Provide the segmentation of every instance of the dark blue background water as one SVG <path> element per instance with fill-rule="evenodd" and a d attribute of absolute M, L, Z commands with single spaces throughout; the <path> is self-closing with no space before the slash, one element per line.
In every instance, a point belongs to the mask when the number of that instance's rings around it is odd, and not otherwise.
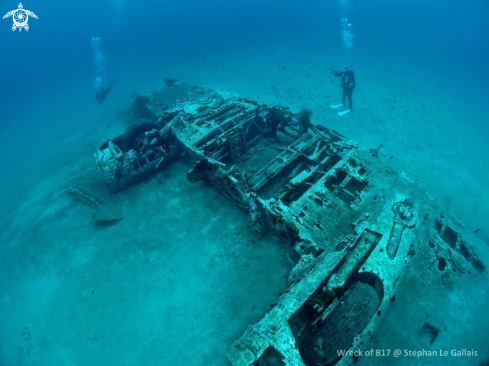
<path fill-rule="evenodd" d="M 11 32 L 11 18 L 0 21 L 0 103 L 3 116 L 18 116 L 19 109 L 37 105 L 54 90 L 62 90 L 76 81 L 86 80 L 87 87 L 93 84 L 95 69 L 90 41 L 92 37 L 100 37 L 107 56 L 106 73 L 109 78 L 123 79 L 120 70 L 135 68 L 152 63 L 170 63 L 230 49 L 256 41 L 266 44 L 290 42 L 290 53 L 299 52 L 298 47 L 301 43 L 320 52 L 344 53 L 341 42 L 340 8 L 336 1 L 292 1 L 288 0 L 236 1 L 160 1 L 150 0 L 142 2 L 133 0 L 66 2 L 47 0 L 33 0 L 24 3 L 24 8 L 33 11 L 40 19 L 29 19 L 30 32 Z M 416 69 L 430 73 L 441 79 L 462 76 L 476 96 L 487 95 L 489 76 L 489 2 L 485 0 L 464 1 L 384 0 L 358 1 L 352 0 L 348 18 L 354 28 L 354 45 L 349 56 L 358 64 L 363 57 L 376 57 L 389 63 L 410 63 Z M 18 6 L 16 1 L 0 1 L 0 11 L 4 14 Z M 111 75 L 116 65 L 119 75 Z M 9 119 L 2 118 L 2 125 Z"/>
<path fill-rule="evenodd" d="M 148 323 L 181 307 L 179 295 L 193 303 L 188 278 L 196 246 L 188 246 L 188 256 L 171 246 L 182 269 L 171 264 L 165 271 L 174 272 L 175 284 L 164 289 L 179 289 L 167 308 L 161 288 L 144 248 L 139 270 L 133 271 L 132 251 L 122 248 L 117 226 L 94 226 L 81 206 L 61 193 L 74 180 L 88 173 L 94 164 L 93 153 L 102 142 L 125 130 L 116 114 L 128 105 L 130 92 L 141 91 L 134 76 L 156 71 L 155 83 L 161 85 L 161 76 L 173 76 L 170 65 L 204 63 L 209 56 L 220 55 L 221 63 L 247 49 L 256 54 L 255 62 L 269 67 L 281 57 L 269 57 L 272 49 L 293 60 L 307 54 L 316 69 L 324 63 L 324 78 L 334 94 L 329 101 L 321 94 L 300 88 L 318 89 L 309 78 L 287 95 L 287 103 L 298 97 L 316 107 L 314 113 L 335 122 L 340 132 L 365 137 L 366 147 L 384 146 L 382 151 L 392 159 L 391 167 L 405 171 L 440 202 L 461 215 L 471 230 L 484 227 L 480 235 L 488 241 L 485 225 L 489 206 L 487 160 L 489 148 L 477 142 L 488 142 L 489 126 L 487 122 L 489 77 L 489 0 L 350 0 L 351 8 L 346 10 L 335 0 L 210 0 L 206 1 L 186 0 L 86 0 L 82 1 L 24 0 L 24 8 L 34 12 L 40 19 L 29 19 L 30 31 L 12 32 L 12 18 L 0 20 L 0 184 L 0 213 L 3 268 L 1 297 L 3 327 L 0 331 L 0 362 L 16 366 L 15 357 L 21 357 L 21 330 L 29 324 L 42 357 L 86 356 L 94 334 L 108 333 L 117 346 L 105 348 L 105 343 L 93 346 L 93 356 L 107 357 L 131 342 L 127 352 L 115 356 L 142 355 L 149 328 L 167 326 L 164 321 Z M 436 321 L 448 324 L 440 334 L 441 342 L 460 340 L 457 336 L 464 333 L 467 342 L 484 340 L 484 326 L 473 328 L 479 317 L 461 313 L 467 300 L 467 309 L 477 309 L 485 302 L 479 298 L 485 288 L 443 288 L 444 292 L 433 292 L 430 299 L 438 299 L 463 318 L 464 322 Z M 136 251 L 159 218 L 167 222 L 173 213 L 187 221 L 187 207 L 161 193 L 144 199 L 161 199 L 161 216 L 141 205 L 146 201 L 134 198 L 143 191 L 134 191 L 123 199 L 131 209 L 121 225 L 134 228 L 134 237 L 121 239 Z M 107 300 L 114 293 L 145 304 L 144 312 L 123 312 L 135 321 L 138 335 L 113 325 L 104 309 L 91 312 L 82 286 L 87 278 L 107 289 Z M 360 112 L 340 118 L 327 105 L 340 95 L 338 83 L 329 84 L 329 69 L 348 64 L 356 70 L 361 90 L 356 96 Z M 94 98 L 97 72 L 90 40 L 98 36 L 107 58 L 103 78 L 119 80 L 104 107 L 98 105 Z M 103 281 L 113 270 L 105 254 L 105 238 L 109 238 L 116 252 L 131 259 L 131 264 L 113 268 L 130 268 L 126 282 Z M 200 326 L 182 309 L 172 322 L 186 338 L 194 334 L 189 329 Z M 347 15 L 355 36 L 350 53 L 345 52 L 341 35 L 341 18 Z M 231 88 L 250 84 L 250 72 L 267 72 L 257 67 L 236 70 Z M 241 304 L 238 296 L 232 300 L 233 309 L 256 318 L 261 309 Z M 0 16 L 18 7 L 18 0 L 0 0 Z M 404 106 L 424 103 L 424 98 L 430 101 L 426 109 L 406 116 Z M 290 72 L 262 78 L 260 86 L 298 74 Z M 98 262 L 90 256 L 94 246 L 100 246 L 105 260 Z M 80 277 L 58 279 L 71 271 L 74 263 L 80 267 Z M 152 341 L 161 356 L 167 350 L 159 335 Z M 228 290 L 227 273 L 215 270 L 223 280 L 221 295 Z M 208 338 L 211 345 L 221 341 L 225 350 L 233 339 Z M 391 109 L 386 101 L 394 93 L 400 102 Z M 253 273 L 250 283 L 256 283 L 267 271 Z M 202 234 L 206 240 L 195 252 L 207 247 L 213 235 Z M 477 109 L 478 118 L 466 117 L 469 108 Z M 265 264 L 274 252 L 259 252 Z M 129 291 L 120 291 L 120 283 L 133 284 Z M 401 72 L 412 83 L 399 85 Z M 206 68 L 195 67 L 187 81 Z M 447 306 L 429 317 L 440 318 Z M 285 91 L 291 91 L 297 80 L 291 80 Z M 155 292 L 154 298 L 145 298 L 145 291 Z M 184 342 L 188 354 L 198 353 Z M 412 90 L 417 82 L 427 90 Z M 171 223 L 172 230 L 182 229 L 186 227 Z M 251 63 L 250 57 L 232 65 Z M 114 98 L 120 90 L 127 100 Z M 225 320 L 227 315 L 219 310 L 216 315 Z M 52 137 L 62 129 L 63 139 Z M 57 341 L 67 337 L 66 348 Z M 323 98 L 320 103 L 310 103 L 312 98 Z M 165 232 L 158 223 L 154 232 Z M 259 89 L 255 95 L 262 96 L 266 93 Z M 217 65 L 211 76 L 220 73 Z M 434 268 L 426 261 L 426 271 Z M 412 313 L 412 305 L 402 304 Z M 179 168 L 185 180 L 184 165 Z M 453 104 L 461 110 L 450 111 Z M 462 97 L 474 103 L 460 102 Z M 150 281 L 158 287 L 145 286 Z M 131 303 L 124 300 L 122 309 Z M 81 322 L 86 323 L 74 332 Z"/>

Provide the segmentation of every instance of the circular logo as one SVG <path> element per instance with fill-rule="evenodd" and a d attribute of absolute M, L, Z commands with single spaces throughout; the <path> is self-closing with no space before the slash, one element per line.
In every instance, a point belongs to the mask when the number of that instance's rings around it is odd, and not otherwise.
<path fill-rule="evenodd" d="M 13 15 L 13 21 L 15 25 L 16 26 L 20 28 L 24 27 L 27 24 L 28 20 L 28 13 L 23 9 L 20 8 L 16 10 L 15 11 Z"/>

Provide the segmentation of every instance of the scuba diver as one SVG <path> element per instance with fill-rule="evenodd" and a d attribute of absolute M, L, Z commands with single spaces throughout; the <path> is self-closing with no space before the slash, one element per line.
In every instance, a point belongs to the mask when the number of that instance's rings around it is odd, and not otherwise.
<path fill-rule="evenodd" d="M 111 87 L 114 81 L 111 80 L 109 83 L 108 87 L 103 87 L 100 82 L 95 96 L 95 97 L 98 103 L 102 105 L 102 104 L 106 99 L 111 89 Z"/>
<path fill-rule="evenodd" d="M 336 77 L 341 77 L 341 85 L 343 92 L 342 103 L 337 105 L 330 105 L 334 109 L 344 106 L 347 96 L 349 101 L 349 110 L 338 112 L 339 115 L 342 116 L 352 111 L 352 95 L 353 91 L 356 87 L 354 72 L 345 66 L 341 71 L 332 71 L 332 75 Z"/>

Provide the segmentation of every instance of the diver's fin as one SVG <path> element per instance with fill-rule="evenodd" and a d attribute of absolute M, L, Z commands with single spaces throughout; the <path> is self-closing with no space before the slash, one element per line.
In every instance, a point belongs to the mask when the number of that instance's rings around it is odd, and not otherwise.
<path fill-rule="evenodd" d="M 335 105 L 331 105 L 331 108 L 336 109 L 343 106 L 343 104 L 339 104 Z"/>
<path fill-rule="evenodd" d="M 342 116 L 351 112 L 350 110 L 345 110 L 347 111 L 338 112 L 338 115 L 341 116 Z"/>

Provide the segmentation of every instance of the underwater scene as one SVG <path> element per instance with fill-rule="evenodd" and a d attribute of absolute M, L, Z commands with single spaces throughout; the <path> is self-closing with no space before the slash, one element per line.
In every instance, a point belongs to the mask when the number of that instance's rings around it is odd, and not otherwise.
<path fill-rule="evenodd" d="M 489 2 L 485 0 L 334 0 L 154 1 L 117 0 L 58 2 L 52 0 L 0 1 L 0 311 L 0 366 L 251 366 L 444 365 L 489 366 L 489 57 Z"/>

